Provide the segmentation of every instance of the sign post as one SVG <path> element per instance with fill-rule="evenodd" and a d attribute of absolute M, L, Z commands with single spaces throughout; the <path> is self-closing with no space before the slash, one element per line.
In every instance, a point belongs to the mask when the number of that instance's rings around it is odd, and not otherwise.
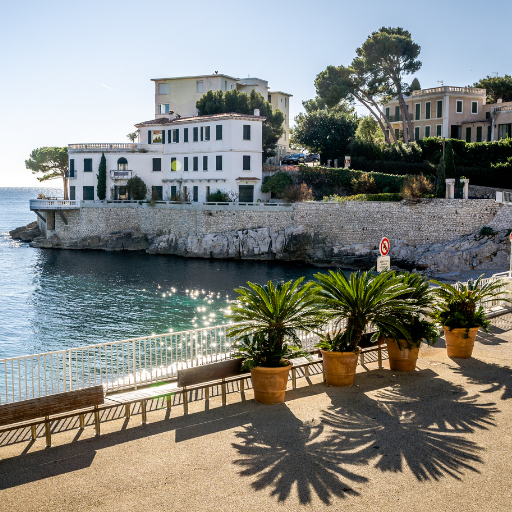
<path fill-rule="evenodd" d="M 390 258 L 388 255 L 390 248 L 390 243 L 387 237 L 383 237 L 379 245 L 379 249 L 381 256 L 377 258 L 377 272 L 385 271 L 390 269 Z M 512 265 L 512 251 L 511 253 L 511 267 Z M 512 236 L 511 239 L 512 241 Z"/>
<path fill-rule="evenodd" d="M 509 237 L 511 245 L 511 249 L 510 262 L 510 267 L 511 277 L 512 275 L 512 231 Z"/>

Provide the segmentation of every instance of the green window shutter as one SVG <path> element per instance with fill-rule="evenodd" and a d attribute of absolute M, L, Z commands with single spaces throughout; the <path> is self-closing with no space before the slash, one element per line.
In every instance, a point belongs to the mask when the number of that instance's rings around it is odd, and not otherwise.
<path fill-rule="evenodd" d="M 210 140 L 210 126 L 206 126 L 205 129 L 205 140 L 208 141 Z"/>
<path fill-rule="evenodd" d="M 84 172 L 92 172 L 92 159 L 87 158 L 85 159 L 84 160 Z"/>
<path fill-rule="evenodd" d="M 75 177 L 75 170 L 74 163 L 74 159 L 70 159 L 69 164 L 69 177 Z"/>
<path fill-rule="evenodd" d="M 466 130 L 466 142 L 471 142 L 471 127 L 467 127 Z"/>
<path fill-rule="evenodd" d="M 414 136 L 415 140 L 419 140 L 420 138 L 420 127 L 415 127 L 414 130 Z"/>
<path fill-rule="evenodd" d="M 183 135 L 184 143 L 188 143 L 188 128 L 184 128 Z"/>
<path fill-rule="evenodd" d="M 194 202 L 198 202 L 198 186 L 193 186 L 193 200 Z"/>
<path fill-rule="evenodd" d="M 482 127 L 477 127 L 476 138 L 476 142 L 482 142 Z"/>
<path fill-rule="evenodd" d="M 222 125 L 216 125 L 216 140 L 222 140 Z"/>
<path fill-rule="evenodd" d="M 492 133 L 492 128 L 493 127 L 489 126 L 487 128 L 487 141 L 489 142 L 491 141 Z"/>
<path fill-rule="evenodd" d="M 463 102 L 461 100 L 457 100 L 456 105 L 456 113 L 462 113 L 463 111 Z"/>
<path fill-rule="evenodd" d="M 442 135 L 442 127 L 441 125 L 437 125 L 436 128 L 436 136 L 441 137 Z"/>
<path fill-rule="evenodd" d="M 416 120 L 420 120 L 421 104 L 416 104 L 415 107 L 415 118 Z"/>
<path fill-rule="evenodd" d="M 250 140 L 251 138 L 251 134 L 250 125 L 243 125 L 243 140 Z"/>
<path fill-rule="evenodd" d="M 198 141 L 198 127 L 194 127 L 193 130 L 193 141 L 196 142 Z"/>
<path fill-rule="evenodd" d="M 478 102 L 474 101 L 472 103 L 472 112 L 473 114 L 477 114 L 478 112 Z"/>
<path fill-rule="evenodd" d="M 395 120 L 399 120 L 400 118 L 400 108 L 401 107 L 397 106 L 395 108 Z"/>
<path fill-rule="evenodd" d="M 162 130 L 162 144 L 165 144 L 165 138 L 166 140 L 165 134 L 165 130 Z M 169 137 L 169 141 L 170 143 L 170 139 Z"/>
<path fill-rule="evenodd" d="M 251 159 L 250 155 L 244 155 L 243 158 L 243 170 L 251 171 Z"/>
<path fill-rule="evenodd" d="M 426 126 L 425 128 L 425 132 L 424 134 L 425 138 L 430 137 L 430 126 Z"/>
<path fill-rule="evenodd" d="M 171 131 L 173 130 L 168 130 L 167 135 L 168 144 L 169 142 L 170 144 L 172 140 L 171 137 Z"/>
<path fill-rule="evenodd" d="M 431 117 L 431 102 L 427 102 L 426 105 L 425 117 L 426 119 L 430 119 Z"/>
<path fill-rule="evenodd" d="M 177 166 L 176 161 L 177 161 L 176 157 L 171 157 L 171 171 L 177 171 Z"/>
<path fill-rule="evenodd" d="M 75 200 L 76 198 L 75 186 L 70 186 L 69 195 L 69 199 L 71 200 Z"/>
<path fill-rule="evenodd" d="M 153 172 L 160 172 L 161 170 L 161 158 L 153 158 Z"/>
<path fill-rule="evenodd" d="M 152 134 L 151 130 L 148 130 L 148 144 L 152 144 L 152 139 L 151 132 Z"/>
<path fill-rule="evenodd" d="M 203 141 L 204 134 L 204 130 L 203 127 L 200 127 L 200 140 Z"/>
<path fill-rule="evenodd" d="M 194 157 L 193 158 L 193 171 L 198 171 L 198 157 L 196 156 Z"/>
<path fill-rule="evenodd" d="M 189 169 L 188 167 L 189 159 L 188 157 L 184 157 L 184 171 L 188 171 Z"/>
<path fill-rule="evenodd" d="M 443 111 L 442 113 L 443 107 L 443 102 L 442 100 L 438 100 L 437 103 L 437 118 L 442 118 L 443 116 Z"/>
<path fill-rule="evenodd" d="M 222 155 L 217 155 L 216 158 L 216 169 L 217 171 L 221 171 L 222 169 Z"/>
<path fill-rule="evenodd" d="M 178 143 L 179 143 L 179 129 L 176 129 L 175 131 L 175 135 L 176 139 L 175 142 Z"/>
<path fill-rule="evenodd" d="M 171 186 L 171 201 L 175 201 L 176 199 L 176 195 L 177 187 L 175 186 Z"/>
<path fill-rule="evenodd" d="M 207 171 L 208 169 L 208 156 L 203 156 L 203 171 Z"/>
<path fill-rule="evenodd" d="M 390 114 L 390 107 L 386 107 L 385 110 L 385 115 L 389 120 Z"/>
<path fill-rule="evenodd" d="M 399 140 L 399 132 L 400 132 L 398 128 L 397 128 L 394 130 L 396 139 Z"/>

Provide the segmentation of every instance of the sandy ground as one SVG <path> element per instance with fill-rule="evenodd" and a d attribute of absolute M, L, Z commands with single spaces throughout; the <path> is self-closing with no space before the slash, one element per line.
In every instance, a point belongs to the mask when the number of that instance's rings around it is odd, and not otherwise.
<path fill-rule="evenodd" d="M 228 394 L 229 406 L 221 408 L 219 396 L 211 400 L 210 411 L 204 411 L 205 401 L 191 403 L 191 415 L 184 417 L 181 405 L 173 408 L 169 415 L 158 401 L 153 403 L 148 426 L 140 426 L 140 414 L 125 421 L 121 410 L 111 413 L 111 420 L 102 423 L 102 436 L 94 439 L 92 426 L 81 433 L 71 423 L 55 426 L 54 448 L 44 450 L 44 438 L 28 442 L 28 432 L 17 432 L 0 439 L 0 511 L 277 511 L 287 510 L 412 511 L 512 511 L 511 460 L 512 438 L 512 314 L 493 319 L 493 334 L 479 336 L 472 360 L 448 360 L 442 339 L 435 348 L 423 347 L 416 372 L 404 374 L 378 369 L 375 362 L 359 368 L 354 387 L 339 389 L 323 386 L 320 375 L 298 379 L 298 389 L 288 391 L 285 404 L 267 407 L 254 403 L 250 389 L 242 400 L 239 393 Z"/>

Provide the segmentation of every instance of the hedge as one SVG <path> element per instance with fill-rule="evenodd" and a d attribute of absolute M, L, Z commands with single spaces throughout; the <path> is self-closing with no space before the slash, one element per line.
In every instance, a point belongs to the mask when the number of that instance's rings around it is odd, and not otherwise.
<path fill-rule="evenodd" d="M 436 173 L 436 167 L 426 162 L 418 163 L 414 163 L 395 161 L 376 160 L 376 161 L 369 160 L 364 157 L 352 157 L 351 162 L 351 168 L 367 172 L 376 172 L 388 174 L 403 175 L 408 174 L 417 175 L 422 174 L 427 175 Z"/>
<path fill-rule="evenodd" d="M 400 201 L 402 196 L 398 193 L 381 193 L 379 194 L 360 194 L 348 196 L 344 196 L 334 195 L 324 197 L 322 201 L 325 202 L 336 202 L 359 201 Z"/>

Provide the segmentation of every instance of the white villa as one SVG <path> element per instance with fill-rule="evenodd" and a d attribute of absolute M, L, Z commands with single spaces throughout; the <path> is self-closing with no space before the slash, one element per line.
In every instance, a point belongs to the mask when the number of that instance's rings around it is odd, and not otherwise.
<path fill-rule="evenodd" d="M 262 171 L 262 123 L 265 119 L 256 109 L 253 115 L 230 113 L 207 116 L 182 117 L 178 119 L 172 114 L 135 125 L 139 133 L 139 143 L 99 144 L 69 144 L 69 200 L 97 200 L 97 177 L 101 156 L 105 154 L 107 165 L 107 200 L 130 200 L 126 187 L 127 180 L 137 174 L 148 186 L 148 197 L 155 196 L 160 200 L 173 201 L 178 199 L 196 202 L 207 202 L 208 195 L 219 190 L 228 193 L 242 202 L 252 202 L 269 199 L 271 195 L 261 193 Z"/>

